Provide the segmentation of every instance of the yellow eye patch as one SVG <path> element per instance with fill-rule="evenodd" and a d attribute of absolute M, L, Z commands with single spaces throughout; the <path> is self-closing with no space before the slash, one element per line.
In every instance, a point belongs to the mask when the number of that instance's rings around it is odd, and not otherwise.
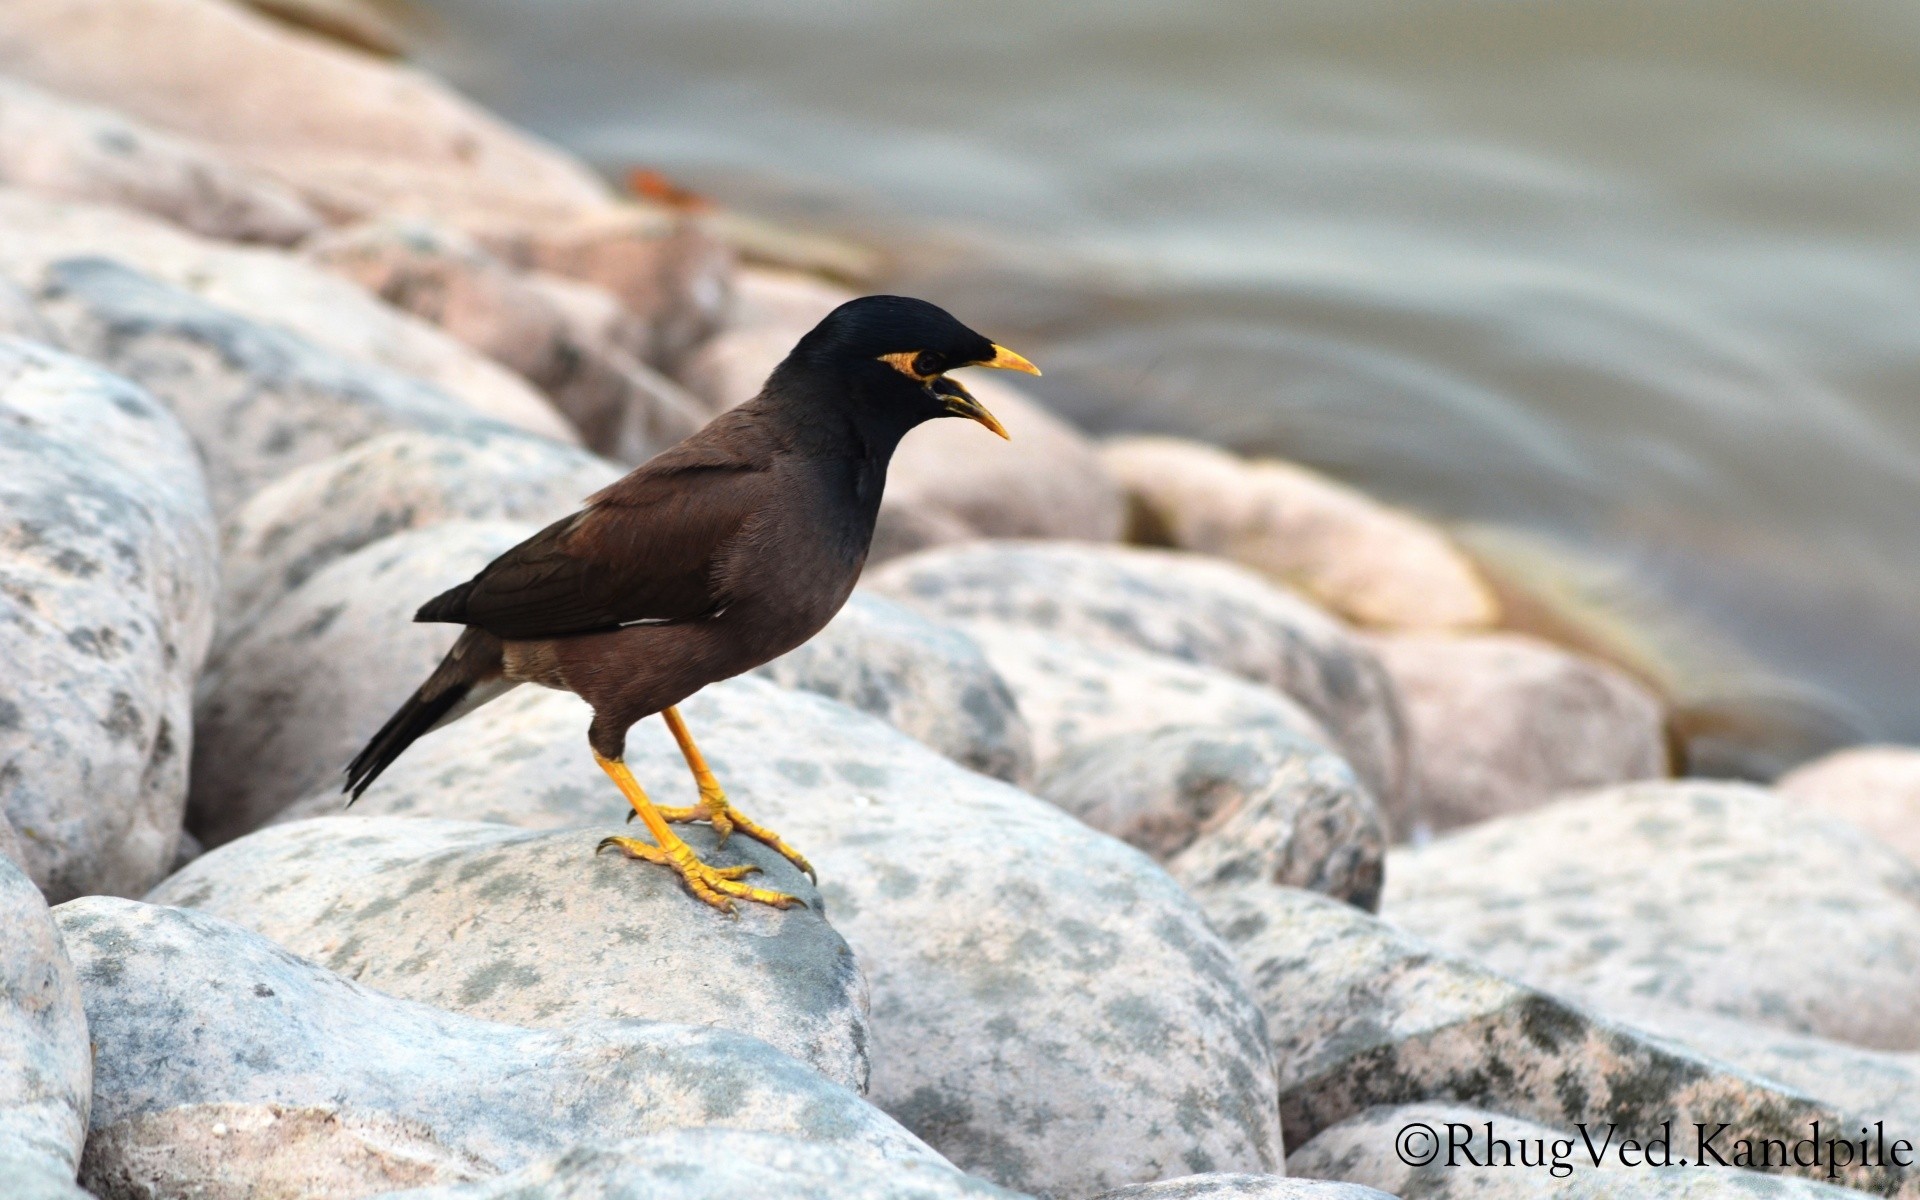
<path fill-rule="evenodd" d="M 926 382 L 935 377 L 939 372 L 923 373 L 917 369 L 922 352 L 916 351 L 905 351 L 879 356 L 879 360 L 887 364 L 903 374 L 919 382 Z"/>

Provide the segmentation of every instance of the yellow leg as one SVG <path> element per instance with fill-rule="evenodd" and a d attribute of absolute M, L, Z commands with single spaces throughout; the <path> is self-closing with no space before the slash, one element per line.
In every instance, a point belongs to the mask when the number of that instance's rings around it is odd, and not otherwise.
<path fill-rule="evenodd" d="M 594 755 L 597 763 L 611 777 L 654 838 L 654 843 L 623 837 L 604 838 L 596 849 L 616 846 L 631 857 L 668 866 L 679 874 L 690 891 L 699 899 L 730 914 L 735 908 L 729 897 L 737 897 L 784 909 L 803 902 L 792 896 L 737 882 L 743 877 L 760 869 L 751 865 L 715 868 L 700 860 L 685 841 L 675 835 L 658 809 L 654 806 L 623 761 Z"/>
<path fill-rule="evenodd" d="M 668 822 L 708 821 L 714 826 L 722 846 L 735 830 L 775 849 L 816 882 L 818 877 L 808 860 L 791 847 L 776 833 L 752 821 L 732 807 L 675 707 L 667 707 L 661 714 L 680 749 L 695 779 L 700 798 L 696 805 L 682 808 L 668 807 L 656 810 Z"/>

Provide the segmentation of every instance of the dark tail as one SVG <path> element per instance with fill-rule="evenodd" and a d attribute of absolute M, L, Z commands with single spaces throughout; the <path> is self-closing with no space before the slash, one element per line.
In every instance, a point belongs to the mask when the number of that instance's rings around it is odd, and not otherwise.
<path fill-rule="evenodd" d="M 350 792 L 349 807 L 414 741 L 450 718 L 479 686 L 500 681 L 504 668 L 502 646 L 497 638 L 473 627 L 465 631 L 432 674 L 388 720 L 346 768 L 344 791 Z"/>

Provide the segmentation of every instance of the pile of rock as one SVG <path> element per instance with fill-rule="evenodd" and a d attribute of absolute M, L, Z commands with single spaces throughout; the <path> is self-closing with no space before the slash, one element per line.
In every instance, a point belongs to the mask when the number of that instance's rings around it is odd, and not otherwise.
<path fill-rule="evenodd" d="M 366 48 L 394 48 L 376 12 L 341 0 L 185 0 L 13 0 L 0 11 L 0 691 L 0 1179 L 20 1197 L 997 1197 L 1128 1200 L 1486 1195 L 1850 1194 L 1727 1168 L 1485 1173 L 1411 1164 L 1393 1152 L 1403 1126 L 1493 1122 L 1517 1140 L 1611 1119 L 1630 1133 L 1724 1121 L 1727 1142 L 1883 1121 L 1920 1129 L 1920 873 L 1910 841 L 1920 751 L 1867 751 L 1806 769 L 1779 790 L 1669 781 L 1661 698 L 1610 666 L 1506 629 L 1494 588 L 1443 530 L 1300 468 L 1152 438 L 1096 445 L 1011 388 L 977 387 L 1015 436 L 1001 447 L 954 421 L 919 432 L 897 458 L 870 571 L 852 602 L 815 641 L 684 706 L 733 799 L 807 851 L 820 887 L 754 841 L 690 835 L 703 856 L 753 866 L 808 906 L 724 916 L 688 900 L 668 874 L 591 851 L 627 811 L 584 751 L 585 708 L 571 696 L 525 688 L 424 739 L 346 815 L 336 772 L 447 647 L 449 630 L 410 623 L 413 607 L 755 388 L 786 347 L 848 293 L 810 276 L 740 263 L 715 223 L 613 199 L 584 168 Z M 651 722 L 636 728 L 627 758 L 665 804 L 693 799 L 673 742 Z M 1855 1165 L 1838 1182 L 1883 1194 L 1920 1195 L 1920 1174 Z"/>

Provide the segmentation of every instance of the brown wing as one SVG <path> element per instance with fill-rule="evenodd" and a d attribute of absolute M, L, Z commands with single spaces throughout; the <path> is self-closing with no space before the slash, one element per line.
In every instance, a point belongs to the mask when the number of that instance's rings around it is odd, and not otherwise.
<path fill-rule="evenodd" d="M 472 624 L 504 639 L 531 639 L 601 631 L 637 623 L 660 624 L 699 619 L 727 606 L 716 568 L 731 540 L 765 499 L 764 447 L 719 444 L 698 435 L 590 498 L 586 509 L 552 525 L 499 557 L 470 581 L 423 606 L 415 620 Z"/>

